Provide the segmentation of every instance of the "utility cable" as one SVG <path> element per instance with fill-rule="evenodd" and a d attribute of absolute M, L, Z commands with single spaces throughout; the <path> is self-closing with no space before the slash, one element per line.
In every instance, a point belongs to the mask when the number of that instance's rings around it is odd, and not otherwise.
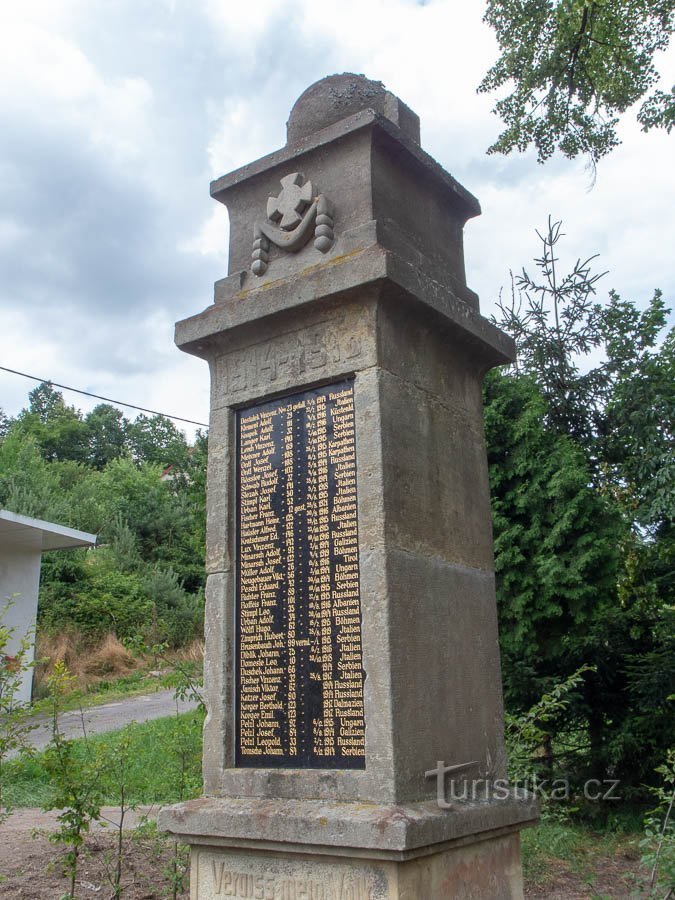
<path fill-rule="evenodd" d="M 199 422 L 185 418 L 160 412 L 109 398 L 83 390 L 57 383 L 48 379 L 41 378 L 0 365 L 0 370 L 31 379 L 38 382 L 50 384 L 51 386 L 97 399 L 119 406 L 123 406 L 129 408 L 139 411 L 161 416 L 169 419 L 187 423 L 203 427 L 209 427 L 206 423 Z"/>

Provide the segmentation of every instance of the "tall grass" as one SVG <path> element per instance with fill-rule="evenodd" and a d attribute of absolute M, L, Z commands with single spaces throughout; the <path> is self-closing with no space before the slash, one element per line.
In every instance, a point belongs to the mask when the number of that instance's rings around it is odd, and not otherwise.
<path fill-rule="evenodd" d="M 33 696 L 36 701 L 46 696 L 48 680 L 59 662 L 64 663 L 73 679 L 74 688 L 82 694 L 94 693 L 99 689 L 109 690 L 116 682 L 121 691 L 140 683 L 143 673 L 164 668 L 175 663 L 187 663 L 199 668 L 203 660 L 203 640 L 193 640 L 184 647 L 167 652 L 161 660 L 149 653 L 131 652 L 111 631 L 100 640 L 92 641 L 76 630 L 72 629 L 56 633 L 38 633 L 36 655 L 37 662 L 34 671 Z"/>
<path fill-rule="evenodd" d="M 201 762 L 203 713 L 196 711 L 175 715 L 145 723 L 127 726 L 130 739 L 129 763 L 127 773 L 127 801 L 131 804 L 163 804 L 179 800 L 179 784 L 184 773 L 188 796 L 195 797 L 202 793 Z M 49 806 L 53 791 L 44 762 L 44 752 L 29 758 L 10 761 L 7 765 L 6 795 L 10 805 L 16 807 Z M 75 753 L 82 757 L 104 747 L 114 748 L 120 737 L 120 732 L 109 732 L 76 741 Z M 102 791 L 101 804 L 117 805 L 120 797 L 113 785 L 107 786 L 104 778 L 101 784 Z M 170 749 L 176 745 L 178 736 L 184 741 L 187 732 L 186 768 L 183 774 L 181 762 Z"/>

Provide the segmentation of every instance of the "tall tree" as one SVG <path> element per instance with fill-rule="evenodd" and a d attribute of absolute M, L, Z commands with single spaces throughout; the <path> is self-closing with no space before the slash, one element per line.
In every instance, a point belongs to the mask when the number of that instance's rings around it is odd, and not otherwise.
<path fill-rule="evenodd" d="M 558 681 L 574 672 L 581 664 L 587 663 L 586 642 L 595 618 L 614 603 L 619 563 L 618 549 L 625 527 L 616 509 L 590 486 L 590 473 L 582 450 L 567 436 L 545 427 L 546 401 L 531 377 L 494 373 L 485 380 L 485 418 L 495 537 L 495 558 L 507 699 L 519 709 L 527 709 Z"/>
<path fill-rule="evenodd" d="M 518 368 L 535 379 L 545 399 L 547 421 L 554 430 L 587 444 L 593 436 L 593 415 L 598 399 L 602 379 L 599 371 L 585 372 L 580 371 L 580 360 L 601 343 L 602 335 L 599 326 L 600 309 L 594 301 L 597 281 L 606 273 L 592 274 L 591 265 L 595 257 L 577 261 L 570 273 L 560 274 L 557 246 L 563 236 L 561 222 L 555 222 L 549 217 L 546 232 L 536 231 L 542 245 L 542 255 L 534 260 L 539 274 L 533 277 L 525 268 L 514 278 L 510 301 L 497 303 L 501 314 L 496 323 L 514 337 L 518 351 Z"/>
<path fill-rule="evenodd" d="M 0 442 L 7 435 L 10 429 L 12 421 L 5 413 L 4 411 L 0 406 Z"/>
<path fill-rule="evenodd" d="M 639 526 L 663 535 L 675 520 L 675 328 L 667 328 L 668 312 L 661 293 L 658 289 L 643 311 L 611 290 L 609 304 L 601 310 L 600 328 L 606 359 L 603 369 L 607 386 L 597 431 L 598 454 L 605 464 L 606 477 L 612 477 L 617 487 L 627 493 L 634 511 L 634 517 Z"/>
<path fill-rule="evenodd" d="M 596 286 L 601 275 L 590 271 L 595 257 L 576 262 L 569 274 L 559 272 L 558 245 L 563 236 L 562 223 L 549 220 L 546 232 L 538 233 L 543 253 L 534 261 L 539 273 L 533 276 L 525 268 L 513 280 L 514 287 L 507 302 L 499 301 L 496 323 L 514 337 L 518 352 L 517 370 L 533 378 L 546 400 L 546 422 L 556 433 L 570 435 L 584 450 L 597 482 L 622 494 L 626 513 L 638 524 L 647 528 L 675 515 L 675 423 L 675 330 L 666 328 L 669 312 L 658 289 L 643 311 L 611 290 L 608 304 L 597 303 Z"/>
<path fill-rule="evenodd" d="M 497 100 L 495 110 L 507 127 L 487 152 L 507 153 L 534 145 L 542 163 L 558 149 L 570 158 L 586 153 L 594 164 L 620 143 L 615 129 L 620 115 L 640 99 L 645 98 L 637 117 L 644 130 L 660 126 L 670 131 L 675 123 L 675 92 L 651 91 L 659 78 L 654 55 L 667 47 L 675 25 L 675 0 L 497 0 L 488 0 L 484 19 L 494 30 L 502 53 L 478 87 L 480 92 L 491 92 L 509 85 L 511 92 Z"/>
<path fill-rule="evenodd" d="M 148 416 L 141 414 L 129 426 L 127 430 L 128 441 L 133 459 L 138 462 L 154 463 L 163 466 L 174 465 L 178 466 L 185 465 L 187 458 L 187 445 L 185 436 L 167 417 L 160 415 Z"/>
<path fill-rule="evenodd" d="M 110 461 L 119 457 L 125 452 L 127 441 L 127 434 L 129 423 L 119 410 L 108 404 L 99 404 L 84 418 L 88 433 L 88 462 L 96 468 L 101 470 Z"/>
<path fill-rule="evenodd" d="M 589 737 L 591 769 L 597 778 L 612 769 L 625 780 L 647 780 L 675 731 L 675 707 L 667 699 L 675 690 L 675 664 L 672 595 L 675 584 L 675 544 L 673 540 L 675 379 L 673 330 L 664 336 L 668 312 L 658 291 L 642 312 L 612 291 L 606 305 L 594 302 L 596 276 L 591 274 L 591 259 L 577 263 L 567 276 L 558 272 L 556 246 L 562 235 L 560 224 L 552 222 L 540 238 L 545 249 L 537 261 L 537 278 L 524 271 L 515 280 L 510 302 L 501 305 L 499 324 L 516 338 L 520 360 L 512 376 L 494 376 L 487 380 L 486 432 L 491 466 L 499 604 L 508 699 L 525 709 L 537 691 L 585 663 L 595 668 L 584 676 L 584 694 L 568 708 L 569 724 L 583 725 Z"/>
<path fill-rule="evenodd" d="M 80 412 L 73 407 L 66 405 L 62 394 L 54 389 L 50 383 L 46 382 L 41 384 L 29 394 L 29 408 L 21 411 L 14 426 L 24 434 L 34 439 L 46 460 L 69 460 L 85 462 L 88 455 L 87 430 Z"/>

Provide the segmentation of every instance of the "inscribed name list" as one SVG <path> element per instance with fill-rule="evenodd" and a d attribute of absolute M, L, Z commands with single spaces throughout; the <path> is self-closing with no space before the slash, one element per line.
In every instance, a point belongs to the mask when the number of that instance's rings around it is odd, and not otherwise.
<path fill-rule="evenodd" d="M 298 394 L 239 411 L 237 418 L 238 458 L 237 627 L 237 766 L 365 768 L 365 738 L 358 541 L 354 391 L 351 381 Z"/>

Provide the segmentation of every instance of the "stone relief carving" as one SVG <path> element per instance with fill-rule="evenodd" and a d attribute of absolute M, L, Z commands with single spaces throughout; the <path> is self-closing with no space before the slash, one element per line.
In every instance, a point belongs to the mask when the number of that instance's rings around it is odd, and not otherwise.
<path fill-rule="evenodd" d="M 270 196 L 267 203 L 267 221 L 255 223 L 251 270 L 257 276 L 263 275 L 268 268 L 270 244 L 274 245 L 288 252 L 296 252 L 304 246 L 313 234 L 315 248 L 324 254 L 334 245 L 334 222 L 332 206 L 323 194 L 314 195 L 311 181 L 305 179 L 301 173 L 292 173 L 281 179 L 282 190 L 277 197 Z"/>

